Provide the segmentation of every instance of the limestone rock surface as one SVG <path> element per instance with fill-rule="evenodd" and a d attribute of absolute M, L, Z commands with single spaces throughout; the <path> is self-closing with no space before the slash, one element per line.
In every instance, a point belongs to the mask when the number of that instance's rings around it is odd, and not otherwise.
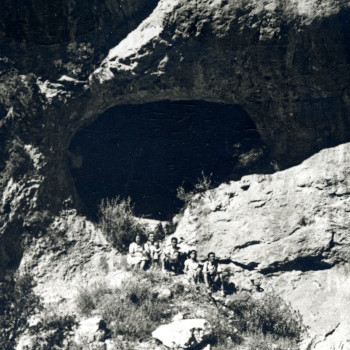
<path fill-rule="evenodd" d="M 349 342 L 350 319 L 349 288 L 350 268 L 349 264 L 350 248 L 349 232 L 350 188 L 350 143 L 323 150 L 297 166 L 271 175 L 254 175 L 245 177 L 240 181 L 221 185 L 217 188 L 195 196 L 179 222 L 175 235 L 188 245 L 196 247 L 201 257 L 205 258 L 208 251 L 213 251 L 225 262 L 231 261 L 231 268 L 234 273 L 232 280 L 238 289 L 258 290 L 262 291 L 272 289 L 291 302 L 292 306 L 301 312 L 304 320 L 309 329 L 309 336 L 315 339 L 314 348 L 324 348 L 331 343 L 336 347 Z M 333 344 L 336 337 L 331 335 L 337 331 L 337 346 Z"/>
<path fill-rule="evenodd" d="M 164 345 L 170 348 L 177 348 L 190 349 L 199 345 L 201 345 L 204 341 L 209 340 L 212 336 L 212 332 L 210 324 L 204 319 L 186 319 L 175 321 L 169 324 L 158 327 L 152 334 L 153 338 L 160 340 Z"/>

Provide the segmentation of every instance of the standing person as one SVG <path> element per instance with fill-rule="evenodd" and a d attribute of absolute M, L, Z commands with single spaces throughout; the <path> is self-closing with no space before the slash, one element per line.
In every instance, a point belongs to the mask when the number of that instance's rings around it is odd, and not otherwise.
<path fill-rule="evenodd" d="M 148 261 L 147 254 L 147 253 L 141 243 L 141 237 L 142 236 L 138 235 L 135 238 L 135 242 L 131 243 L 129 247 L 129 253 L 127 257 L 127 261 L 129 265 L 133 266 L 135 270 L 138 268 L 141 270 L 144 270 L 147 259 Z"/>
<path fill-rule="evenodd" d="M 171 246 L 167 247 L 164 251 L 162 262 L 162 271 L 165 273 L 167 269 L 174 273 L 180 273 L 180 267 L 181 263 L 180 254 L 180 249 L 177 244 L 178 244 L 178 241 L 176 237 L 172 237 L 171 240 Z"/>
<path fill-rule="evenodd" d="M 195 284 L 199 282 L 200 273 L 201 271 L 201 267 L 198 261 L 197 260 L 197 254 L 196 250 L 191 250 L 189 254 L 189 258 L 185 261 L 184 266 L 184 272 L 187 276 L 189 280 L 192 284 Z"/>
<path fill-rule="evenodd" d="M 212 293 L 216 284 L 220 284 L 222 297 L 223 296 L 225 296 L 224 286 L 223 281 L 222 275 L 222 271 L 216 260 L 215 253 L 211 251 L 208 255 L 208 260 L 204 263 L 203 270 L 204 281 L 208 289 L 208 293 Z"/>
<path fill-rule="evenodd" d="M 151 264 L 153 268 L 156 266 L 161 267 L 161 263 L 162 249 L 160 248 L 160 244 L 158 240 L 156 240 L 152 246 L 151 245 L 150 252 Z"/>

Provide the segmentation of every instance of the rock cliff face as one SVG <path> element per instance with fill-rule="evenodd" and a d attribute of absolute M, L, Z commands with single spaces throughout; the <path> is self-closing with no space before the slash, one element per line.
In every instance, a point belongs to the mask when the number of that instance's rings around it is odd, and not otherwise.
<path fill-rule="evenodd" d="M 350 311 L 348 285 L 350 276 L 349 263 L 350 250 L 349 229 L 350 191 L 349 174 L 350 170 L 349 143 L 334 148 L 326 149 L 308 159 L 298 166 L 270 175 L 255 175 L 243 177 L 241 181 L 224 184 L 217 188 L 195 196 L 179 222 L 175 235 L 185 243 L 196 247 L 204 258 L 209 251 L 215 251 L 219 257 L 227 263 L 231 262 L 231 268 L 236 272 L 232 279 L 237 289 L 254 291 L 272 288 L 289 300 L 296 309 L 300 310 L 312 336 L 317 349 L 328 349 L 341 343 L 348 344 L 350 325 L 349 315 Z M 323 341 L 326 334 L 331 335 L 335 344 Z M 340 332 L 336 337 L 333 332 Z"/>
<path fill-rule="evenodd" d="M 165 99 L 182 100 L 194 99 L 241 105 L 255 124 L 277 165 L 283 168 L 300 161 L 318 149 L 349 140 L 349 50 L 348 2 L 339 0 L 331 2 L 301 1 L 286 3 L 274 1 L 244 1 L 235 3 L 219 1 L 170 1 L 162 0 L 142 23 L 126 37 L 128 18 L 132 17 L 141 21 L 142 15 L 134 16 L 134 9 L 146 16 L 150 7 L 138 1 L 135 7 L 124 4 L 114 7 L 108 2 L 91 10 L 94 19 L 102 11 L 101 21 L 106 20 L 105 29 L 111 23 L 121 31 L 98 52 L 111 48 L 105 59 L 86 81 L 86 72 L 93 71 L 94 67 L 92 63 L 79 74 L 79 69 L 50 70 L 50 80 L 46 80 L 45 63 L 40 64 L 33 48 L 19 45 L 15 40 L 36 45 L 41 35 L 34 30 L 39 20 L 31 19 L 26 33 L 27 23 L 20 26 L 15 37 L 10 38 L 12 18 L 7 16 L 2 28 L 3 44 L 11 49 L 14 44 L 14 51 L 3 51 L 10 55 L 2 58 L 1 93 L 1 167 L 2 171 L 1 190 L 3 194 L 1 210 L 2 236 L 6 242 L 7 238 L 33 228 L 34 222 L 40 224 L 44 221 L 38 218 L 43 212 L 56 213 L 64 206 L 80 207 L 67 162 L 67 149 L 73 134 L 111 106 L 128 103 L 143 103 Z M 71 24 L 82 3 L 78 2 L 68 17 L 64 3 L 55 3 L 63 23 Z M 93 31 L 87 41 L 93 46 L 104 32 L 92 19 L 86 24 Z M 18 52 L 38 63 L 32 70 L 17 64 Z M 20 256 L 20 246 L 14 249 L 6 243 L 5 251 L 13 250 L 1 259 L 15 265 L 19 260 L 10 261 L 9 256 Z M 56 38 L 48 35 L 48 43 L 66 40 L 69 36 L 61 24 Z M 23 16 L 28 19 L 36 7 L 27 8 L 24 2 L 19 11 L 28 10 Z M 50 11 L 44 6 L 38 13 L 38 18 Z M 62 54 L 74 65 L 78 58 L 68 57 L 66 52 Z M 42 28 L 52 28 L 50 16 Z M 71 29 L 80 35 L 79 24 Z M 120 42 L 113 49 L 113 42 Z M 12 13 L 12 6 L 6 8 Z M 48 51 L 53 59 L 57 57 Z M 62 72 L 71 76 L 61 76 Z"/>
<path fill-rule="evenodd" d="M 1 272 L 18 267 L 23 256 L 29 256 L 28 242 L 61 232 L 55 225 L 58 215 L 70 210 L 80 210 L 83 206 L 76 192 L 68 164 L 68 148 L 72 138 L 83 126 L 89 124 L 110 107 L 123 104 L 140 104 L 164 100 L 197 100 L 238 105 L 247 112 L 268 149 L 275 168 L 284 169 L 300 162 L 321 149 L 349 141 L 350 101 L 349 80 L 350 48 L 349 3 L 344 0 L 327 1 L 307 0 L 280 1 L 274 0 L 252 0 L 242 1 L 207 0 L 107 1 L 50 1 L 48 5 L 40 6 L 38 1 L 3 2 L 5 8 L 1 9 L 0 48 L 0 193 L 0 262 Z M 314 287 L 321 292 L 329 291 L 329 299 L 340 310 L 347 292 L 343 287 L 347 281 L 348 241 L 347 205 L 348 201 L 348 170 L 347 145 L 337 149 L 325 151 L 300 166 L 272 176 L 253 176 L 234 184 L 224 185 L 209 193 L 205 203 L 193 209 L 207 216 L 215 234 L 203 229 L 195 237 L 203 251 L 217 245 L 222 247 L 220 253 L 242 267 L 245 274 L 266 278 L 267 286 L 276 283 L 290 292 L 290 280 L 300 281 L 292 285 L 291 299 L 307 301 L 299 296 L 306 288 L 311 295 Z M 340 325 L 321 333 L 334 338 L 345 331 L 346 322 L 341 321 Z M 186 214 L 180 226 L 193 231 L 193 218 Z M 318 312 L 328 314 L 334 312 L 320 307 L 309 323 L 319 322 Z M 224 248 L 219 241 L 229 236 L 233 244 Z M 340 306 L 331 297 L 332 287 Z"/>

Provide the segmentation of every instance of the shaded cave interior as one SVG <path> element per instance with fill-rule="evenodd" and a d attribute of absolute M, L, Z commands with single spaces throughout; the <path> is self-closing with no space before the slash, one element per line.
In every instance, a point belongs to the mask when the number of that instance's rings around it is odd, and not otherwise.
<path fill-rule="evenodd" d="M 268 173 L 273 171 L 268 154 L 268 150 L 249 115 L 239 106 L 200 101 L 167 101 L 146 104 L 115 106 L 102 114 L 91 124 L 83 128 L 74 136 L 69 147 L 70 165 L 77 192 L 85 206 L 86 213 L 90 218 L 97 219 L 98 203 L 104 198 L 113 198 L 118 195 L 122 198 L 131 197 L 137 216 L 161 220 L 168 220 L 178 212 L 184 203 L 176 197 L 177 188 L 182 185 L 186 191 L 192 190 L 204 173 L 207 177 L 211 174 L 212 184 L 216 185 L 231 180 L 237 180 L 244 175 L 254 173 Z"/>

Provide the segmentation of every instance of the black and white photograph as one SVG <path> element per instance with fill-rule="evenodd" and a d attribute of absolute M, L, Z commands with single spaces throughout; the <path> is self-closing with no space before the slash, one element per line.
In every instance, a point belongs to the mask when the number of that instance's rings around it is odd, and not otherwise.
<path fill-rule="evenodd" d="M 0 0 L 0 350 L 350 350 L 350 1 L 341 0 Z"/>

